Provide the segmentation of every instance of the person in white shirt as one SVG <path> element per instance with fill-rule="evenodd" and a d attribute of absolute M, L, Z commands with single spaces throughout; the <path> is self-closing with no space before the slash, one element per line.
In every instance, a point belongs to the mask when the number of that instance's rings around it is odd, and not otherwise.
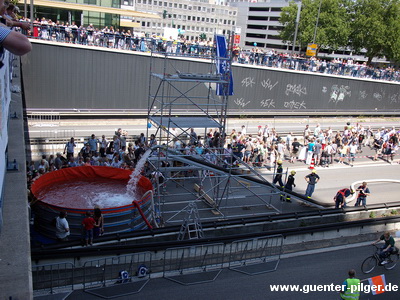
<path fill-rule="evenodd" d="M 56 219 L 56 233 L 57 240 L 62 241 L 67 241 L 70 234 L 70 231 L 68 221 L 66 220 L 67 212 L 65 211 L 61 211 Z"/>
<path fill-rule="evenodd" d="M 353 167 L 354 162 L 358 147 L 355 141 L 354 142 L 353 141 L 349 147 L 349 156 L 348 161 L 351 167 Z"/>

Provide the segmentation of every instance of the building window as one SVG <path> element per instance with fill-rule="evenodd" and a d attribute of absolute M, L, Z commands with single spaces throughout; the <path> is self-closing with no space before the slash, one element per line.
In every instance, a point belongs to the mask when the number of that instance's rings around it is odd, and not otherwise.
<path fill-rule="evenodd" d="M 270 17 L 270 21 L 279 21 L 280 19 L 280 17 Z"/>
<path fill-rule="evenodd" d="M 191 16 L 187 16 L 189 22 L 190 20 L 191 22 Z"/>
<path fill-rule="evenodd" d="M 269 13 L 270 9 L 269 7 L 251 7 L 250 6 L 249 11 L 268 11 Z"/>
<path fill-rule="evenodd" d="M 280 12 L 283 10 L 279 7 L 271 7 L 271 12 Z"/>
<path fill-rule="evenodd" d="M 182 9 L 182 4 L 179 4 L 179 8 Z"/>
<path fill-rule="evenodd" d="M 200 22 L 200 17 L 197 17 L 197 22 Z"/>
<path fill-rule="evenodd" d="M 177 8 L 177 3 L 174 3 L 174 8 Z"/>
<path fill-rule="evenodd" d="M 267 30 L 267 26 L 265 25 L 254 25 L 248 24 L 247 27 L 249 29 L 265 30 Z"/>
<path fill-rule="evenodd" d="M 266 21 L 268 21 L 268 17 L 264 16 L 250 16 L 249 15 L 248 20 Z"/>
<path fill-rule="evenodd" d="M 166 2 L 164 2 L 164 7 L 167 7 L 168 5 L 168 3 Z"/>
<path fill-rule="evenodd" d="M 266 34 L 260 34 L 250 33 L 246 33 L 246 37 L 251 38 L 255 38 L 264 39 L 266 38 Z"/>

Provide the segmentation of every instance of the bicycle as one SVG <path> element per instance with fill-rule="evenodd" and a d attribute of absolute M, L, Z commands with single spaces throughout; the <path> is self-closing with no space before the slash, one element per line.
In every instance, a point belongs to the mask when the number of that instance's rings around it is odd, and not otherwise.
<path fill-rule="evenodd" d="M 385 269 L 389 270 L 393 269 L 396 265 L 399 259 L 399 254 L 397 250 L 395 253 L 391 253 L 387 258 L 386 256 L 387 263 L 382 265 L 381 262 L 383 261 L 381 257 L 379 256 L 380 250 L 379 246 L 373 245 L 376 249 L 375 248 L 375 253 L 371 256 L 367 257 L 363 262 L 361 266 L 361 269 L 364 274 L 367 274 L 372 272 L 379 263 L 380 266 L 384 266 Z"/>

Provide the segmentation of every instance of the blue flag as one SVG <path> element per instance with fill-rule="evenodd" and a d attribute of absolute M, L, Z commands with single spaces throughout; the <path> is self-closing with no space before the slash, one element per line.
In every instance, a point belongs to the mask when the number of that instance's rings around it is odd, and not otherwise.
<path fill-rule="evenodd" d="M 216 65 L 218 74 L 221 74 L 222 79 L 228 81 L 229 85 L 218 83 L 217 86 L 216 94 L 220 96 L 228 96 L 233 95 L 233 80 L 232 71 L 230 67 L 229 59 L 229 55 L 227 47 L 226 37 L 222 35 L 215 35 L 216 47 Z"/>

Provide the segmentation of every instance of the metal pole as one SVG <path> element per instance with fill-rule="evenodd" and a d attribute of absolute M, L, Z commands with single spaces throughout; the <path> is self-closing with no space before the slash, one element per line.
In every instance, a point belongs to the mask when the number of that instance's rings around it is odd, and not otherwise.
<path fill-rule="evenodd" d="M 301 7 L 302 3 L 303 2 L 299 1 L 298 5 L 297 16 L 296 15 L 295 31 L 294 38 L 292 50 L 292 56 L 293 56 L 295 49 L 295 47 L 297 39 L 298 29 L 300 17 Z"/>
<path fill-rule="evenodd" d="M 318 12 L 317 17 L 315 28 L 314 33 L 313 40 L 313 44 L 315 44 L 317 29 L 319 21 L 320 13 L 321 8 L 322 0 L 320 0 Z"/>
<path fill-rule="evenodd" d="M 35 18 L 34 17 L 34 11 L 33 0 L 30 0 L 30 19 L 31 23 L 32 37 L 33 35 L 34 27 L 33 23 Z"/>

